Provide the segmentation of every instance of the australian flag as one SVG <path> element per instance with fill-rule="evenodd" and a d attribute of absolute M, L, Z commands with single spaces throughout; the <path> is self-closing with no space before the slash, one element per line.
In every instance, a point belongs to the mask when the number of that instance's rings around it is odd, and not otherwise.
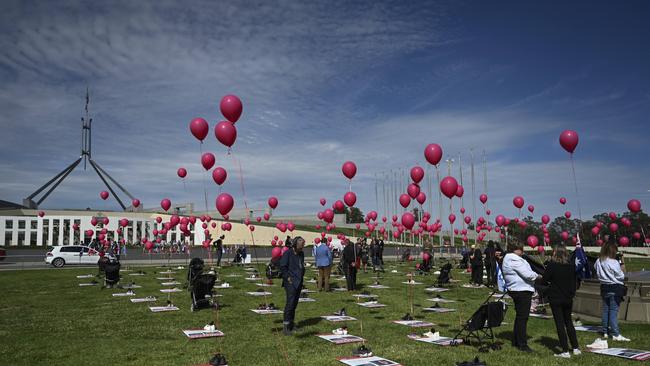
<path fill-rule="evenodd" d="M 577 277 L 581 280 L 588 279 L 592 277 L 591 269 L 590 268 L 586 254 L 584 250 L 581 245 L 579 234 L 577 236 L 577 243 L 576 248 L 574 253 L 575 267 Z"/>
<path fill-rule="evenodd" d="M 496 265 L 496 275 L 498 290 L 501 292 L 507 292 L 507 289 L 504 277 L 499 264 L 497 260 Z"/>

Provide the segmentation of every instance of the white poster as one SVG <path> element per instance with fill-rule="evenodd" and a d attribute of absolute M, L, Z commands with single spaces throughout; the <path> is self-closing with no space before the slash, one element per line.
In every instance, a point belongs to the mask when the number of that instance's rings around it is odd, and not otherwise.
<path fill-rule="evenodd" d="M 346 365 L 353 366 L 401 366 L 401 364 L 381 357 L 375 356 L 369 357 L 349 357 L 339 358 L 338 360 L 342 363 Z"/>
<path fill-rule="evenodd" d="M 650 359 L 650 352 L 646 351 L 630 349 L 620 348 L 607 348 L 609 349 L 592 350 L 594 353 L 612 356 L 633 360 L 644 361 Z"/>
<path fill-rule="evenodd" d="M 364 339 L 360 337 L 352 335 L 345 335 L 323 334 L 317 334 L 316 336 L 329 342 L 339 345 L 353 343 L 359 343 L 364 341 Z"/>

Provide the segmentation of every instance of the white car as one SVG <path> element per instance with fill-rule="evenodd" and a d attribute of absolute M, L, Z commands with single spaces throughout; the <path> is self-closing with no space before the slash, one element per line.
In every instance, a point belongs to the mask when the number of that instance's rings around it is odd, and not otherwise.
<path fill-rule="evenodd" d="M 45 262 L 59 268 L 65 265 L 77 264 L 96 265 L 100 258 L 99 253 L 95 250 L 85 246 L 73 245 L 69 245 L 67 246 L 53 246 L 46 254 Z"/>

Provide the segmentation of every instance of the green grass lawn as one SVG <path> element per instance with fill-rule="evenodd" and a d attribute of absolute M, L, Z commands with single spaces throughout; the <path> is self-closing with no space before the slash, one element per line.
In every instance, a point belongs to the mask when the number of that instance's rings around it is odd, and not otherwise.
<path fill-rule="evenodd" d="M 192 365 L 204 363 L 217 351 L 225 353 L 231 365 L 337 365 L 336 357 L 351 355 L 354 345 L 336 346 L 315 337 L 316 333 L 327 333 L 338 326 L 318 318 L 343 307 L 362 321 L 348 323 L 351 334 L 363 336 L 376 354 L 407 365 L 451 365 L 478 355 L 490 365 L 608 365 L 634 362 L 586 353 L 568 360 L 554 358 L 551 348 L 558 343 L 553 320 L 529 319 L 530 346 L 537 352 L 532 355 L 521 353 L 509 346 L 515 309 L 509 309 L 505 320 L 508 324 L 496 329 L 496 334 L 504 344 L 503 350 L 480 355 L 473 346 L 440 347 L 409 340 L 406 336 L 413 331 L 406 327 L 390 323 L 409 311 L 407 285 L 402 284 L 407 267 L 398 264 L 399 274 L 386 273 L 380 281 L 391 289 L 369 290 L 388 306 L 374 311 L 356 306 L 350 293 L 340 292 L 311 294 L 318 302 L 298 304 L 297 319 L 302 331 L 291 338 L 280 335 L 282 315 L 257 315 L 249 310 L 265 300 L 246 295 L 244 291 L 255 291 L 257 286 L 243 277 L 231 278 L 225 276 L 233 273 L 246 275 L 242 268 L 225 268 L 219 274 L 234 287 L 220 291 L 224 306 L 219 312 L 220 328 L 227 336 L 217 339 L 187 340 L 180 329 L 201 327 L 216 317 L 217 313 L 208 309 L 190 313 L 190 298 L 187 292 L 172 294 L 172 300 L 182 311 L 156 314 L 149 312 L 147 304 L 133 304 L 126 298 L 112 297 L 111 293 L 119 291 L 94 287 L 78 287 L 78 283 L 88 281 L 74 276 L 96 271 L 82 268 L 2 272 L 0 284 L 0 365 Z M 458 308 L 457 312 L 445 314 L 424 313 L 419 309 L 432 304 L 424 288 L 434 282 L 435 275 L 416 278 L 426 284 L 412 287 L 416 319 L 432 321 L 443 336 L 453 336 L 460 326 L 489 294 L 488 289 L 469 289 L 456 286 L 442 296 L 460 301 L 448 307 Z M 158 296 L 160 306 L 167 300 L 159 291 L 161 287 L 154 273 L 163 269 L 148 267 L 144 277 L 133 277 L 123 273 L 124 283 L 132 279 L 144 288 L 135 290 L 138 297 L 150 295 Z M 631 348 L 650 349 L 650 325 L 621 324 L 622 333 L 633 340 L 630 344 L 620 344 Z M 270 300 L 282 308 L 284 304 L 284 293 L 276 279 Z M 591 343 L 597 336 L 593 333 L 577 332 L 581 345 Z M 360 284 L 371 284 L 372 275 L 360 273 Z M 650 261 L 633 261 L 634 268 L 650 267 Z M 470 277 L 454 270 L 453 275 L 464 283 Z M 176 273 L 175 278 L 184 283 L 186 273 L 184 269 Z M 308 269 L 306 280 L 316 273 Z"/>

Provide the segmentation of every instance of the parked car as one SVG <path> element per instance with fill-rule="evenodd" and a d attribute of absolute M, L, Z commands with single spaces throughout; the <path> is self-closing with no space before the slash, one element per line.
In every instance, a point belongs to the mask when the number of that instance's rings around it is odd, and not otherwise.
<path fill-rule="evenodd" d="M 65 265 L 81 264 L 90 265 L 96 265 L 100 258 L 99 253 L 95 250 L 85 246 L 73 245 L 66 246 L 58 246 L 50 247 L 46 255 L 45 262 L 55 267 L 59 268 Z"/>

